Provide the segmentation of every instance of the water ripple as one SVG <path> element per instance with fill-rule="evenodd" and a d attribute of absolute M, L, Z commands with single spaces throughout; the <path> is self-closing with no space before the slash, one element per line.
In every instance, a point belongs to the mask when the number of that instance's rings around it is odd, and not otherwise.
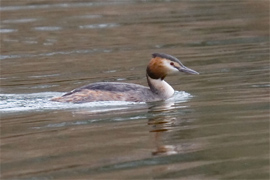
<path fill-rule="evenodd" d="M 111 110 L 127 109 L 128 105 L 139 104 L 146 104 L 144 103 L 137 102 L 115 101 L 107 101 L 93 102 L 80 104 L 64 103 L 54 102 L 50 101 L 51 97 L 60 96 L 64 93 L 54 92 L 42 92 L 44 93 L 21 94 L 0 94 L 0 112 L 4 113 L 15 112 L 36 111 L 40 111 L 56 109 L 68 109 L 87 108 L 91 107 L 91 112 L 95 111 L 96 112 L 111 111 Z M 188 93 L 181 91 L 180 92 L 176 91 L 175 95 L 171 98 L 165 101 L 169 103 L 172 102 L 184 102 L 188 100 L 192 96 Z M 97 108 L 96 110 L 92 107 Z"/>
<path fill-rule="evenodd" d="M 37 18 L 25 18 L 21 19 L 16 19 L 4 20 L 1 22 L 6 23 L 25 23 L 37 21 Z"/>
<path fill-rule="evenodd" d="M 0 33 L 8 33 L 17 32 L 17 29 L 0 29 Z"/>
<path fill-rule="evenodd" d="M 84 7 L 88 7 L 100 5 L 120 4 L 130 3 L 131 2 L 117 1 L 119 2 L 115 1 L 117 2 L 85 2 L 71 3 L 67 3 L 51 4 L 33 5 L 15 6 L 2 6 L 0 7 L 0 11 L 9 11 L 26 10 L 34 10 L 38 9 L 59 8 L 73 8 Z"/>
<path fill-rule="evenodd" d="M 89 19 L 100 18 L 103 16 L 101 15 L 90 14 L 88 15 L 75 16 L 72 18 L 78 18 L 85 19 Z"/>
<path fill-rule="evenodd" d="M 83 108 L 92 107 L 90 108 L 97 107 L 95 108 L 102 107 L 106 107 L 117 106 L 121 108 L 128 108 L 125 106 L 129 105 L 134 104 L 139 104 L 141 103 L 128 102 L 124 102 L 116 101 L 112 102 L 108 101 L 86 103 L 80 104 L 64 103 L 54 102 L 50 101 L 51 98 L 56 96 L 60 96 L 64 93 L 54 92 L 43 92 L 43 93 L 21 94 L 0 94 L 0 112 L 3 113 L 15 112 L 36 111 L 40 111 L 56 109 L 72 109 Z"/>
<path fill-rule="evenodd" d="M 61 3 L 57 4 L 49 4 L 37 5 L 33 5 L 17 6 L 4 6 L 0 7 L 0 11 L 8 11 L 25 10 L 41 9 L 54 8 L 63 8 L 78 7 L 93 6 L 94 3 Z"/>
<path fill-rule="evenodd" d="M 0 55 L 0 60 L 10 59 L 21 58 L 30 58 L 42 56 L 46 56 L 61 55 L 78 54 L 84 54 L 96 52 L 101 52 L 106 53 L 111 52 L 114 50 L 112 49 L 87 49 L 83 50 L 79 50 L 65 51 L 61 51 L 51 52 L 36 54 L 32 54 L 10 55 Z"/>
<path fill-rule="evenodd" d="M 63 29 L 61 27 L 53 26 L 44 26 L 42 27 L 35 27 L 34 29 L 38 31 L 55 31 Z"/>
<path fill-rule="evenodd" d="M 120 26 L 118 24 L 114 23 L 106 23 L 108 24 L 104 23 L 106 24 L 97 24 L 83 25 L 79 26 L 80 29 L 95 29 L 110 28 Z"/>

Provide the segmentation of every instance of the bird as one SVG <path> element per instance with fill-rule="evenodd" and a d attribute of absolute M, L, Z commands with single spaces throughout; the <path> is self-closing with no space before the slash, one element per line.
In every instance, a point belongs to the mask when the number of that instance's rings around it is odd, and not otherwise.
<path fill-rule="evenodd" d="M 163 101 L 173 96 L 175 91 L 168 83 L 164 80 L 167 75 L 175 74 L 181 72 L 188 74 L 199 74 L 198 72 L 187 67 L 182 64 L 179 59 L 173 56 L 163 53 L 153 53 L 150 61 L 146 69 L 146 76 L 147 82 L 149 87 L 144 86 L 132 83 L 108 82 L 98 82 L 89 84 L 73 90 L 59 97 L 55 97 L 51 99 L 51 101 L 73 103 L 84 103 L 100 101 L 118 101 L 141 102 L 147 102 Z"/>

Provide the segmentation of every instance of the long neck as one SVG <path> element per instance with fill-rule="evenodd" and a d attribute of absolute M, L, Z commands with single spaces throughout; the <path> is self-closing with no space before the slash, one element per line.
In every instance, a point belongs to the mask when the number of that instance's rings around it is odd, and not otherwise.
<path fill-rule="evenodd" d="M 165 100 L 166 99 L 170 98 L 174 93 L 174 89 L 165 81 L 160 79 L 154 79 L 150 77 L 147 74 L 147 81 L 151 91 L 156 94 L 160 96 L 161 96 L 161 98 Z"/>

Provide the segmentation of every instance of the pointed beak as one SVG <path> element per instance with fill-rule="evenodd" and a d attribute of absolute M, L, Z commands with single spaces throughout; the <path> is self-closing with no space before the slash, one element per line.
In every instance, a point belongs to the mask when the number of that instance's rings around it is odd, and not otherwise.
<path fill-rule="evenodd" d="M 200 74 L 194 70 L 190 69 L 190 68 L 183 66 L 184 67 L 180 67 L 179 70 L 180 72 L 184 72 L 188 74 Z"/>

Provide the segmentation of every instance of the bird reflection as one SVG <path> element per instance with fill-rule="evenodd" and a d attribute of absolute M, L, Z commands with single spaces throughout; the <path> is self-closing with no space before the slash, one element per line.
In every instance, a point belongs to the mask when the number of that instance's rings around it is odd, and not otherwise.
<path fill-rule="evenodd" d="M 161 117 L 157 117 L 150 119 L 149 120 L 148 125 L 150 125 L 152 126 L 152 130 L 150 130 L 150 133 L 154 133 L 154 142 L 156 149 L 156 150 L 151 153 L 154 155 L 167 155 L 176 154 L 177 152 L 176 146 L 172 145 L 164 145 L 162 141 L 162 140 L 164 133 L 170 131 L 174 125 L 176 118 L 172 117 L 164 116 L 159 116 Z"/>
<path fill-rule="evenodd" d="M 154 144 L 156 148 L 152 153 L 152 155 L 166 155 L 177 154 L 177 147 L 173 145 L 167 145 L 163 144 L 164 135 L 172 130 L 175 125 L 177 119 L 175 117 L 167 115 L 163 115 L 164 113 L 168 114 L 168 112 L 174 109 L 174 103 L 172 102 L 164 102 L 163 104 L 158 106 L 154 106 L 150 108 L 153 115 L 157 114 L 157 115 L 151 118 L 149 118 L 148 124 L 151 128 L 150 133 L 154 133 Z"/>

